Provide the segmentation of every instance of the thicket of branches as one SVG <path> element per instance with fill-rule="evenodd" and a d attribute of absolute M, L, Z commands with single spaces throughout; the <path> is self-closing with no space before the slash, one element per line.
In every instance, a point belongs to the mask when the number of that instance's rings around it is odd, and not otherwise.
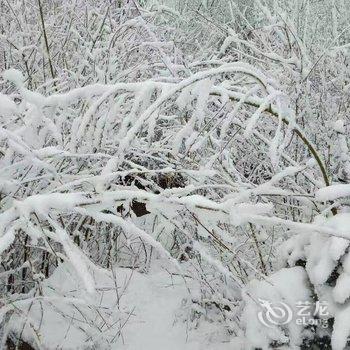
<path fill-rule="evenodd" d="M 188 300 L 192 323 L 210 317 L 223 324 L 223 331 L 231 335 L 250 334 L 252 325 L 246 322 L 248 299 L 255 299 L 250 280 L 264 281 L 277 271 L 297 265 L 305 272 L 306 286 L 315 299 L 325 298 L 336 305 L 330 316 L 333 321 L 327 330 L 305 329 L 269 332 L 263 329 L 251 346 L 256 348 L 284 343 L 293 346 L 314 342 L 319 338 L 332 339 L 333 349 L 343 349 L 348 334 L 335 327 L 349 317 L 347 271 L 348 240 L 346 186 L 350 179 L 350 162 L 347 137 L 349 130 L 349 4 L 346 0 L 317 2 L 311 1 L 80 1 L 64 2 L 52 0 L 6 1 L 0 3 L 0 245 L 1 342 L 15 342 L 24 337 L 35 348 L 43 348 L 39 326 L 26 317 L 34 304 L 46 305 L 52 301 L 43 295 L 42 286 L 61 262 L 68 261 L 90 295 L 98 288 L 92 272 L 122 266 L 147 271 L 152 263 L 166 264 L 173 273 L 189 275 L 201 284 L 201 296 Z M 90 347 L 111 346 L 115 338 L 106 324 L 93 333 L 85 329 Z M 329 259 L 321 279 L 315 271 L 321 259 Z M 97 310 L 115 318 L 121 317 L 118 310 Z M 326 297 L 324 290 L 337 289 Z M 322 252 L 322 257 L 315 258 L 315 251 Z"/>

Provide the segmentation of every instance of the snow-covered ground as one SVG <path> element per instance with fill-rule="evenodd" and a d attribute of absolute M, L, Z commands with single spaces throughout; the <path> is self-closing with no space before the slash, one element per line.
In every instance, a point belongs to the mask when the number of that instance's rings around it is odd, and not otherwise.
<path fill-rule="evenodd" d="M 350 117 L 349 90 L 350 0 L 301 1 L 279 0 L 8 0 L 0 2 L 0 350 L 30 344 L 34 350 L 175 350 L 179 349 L 248 350 L 329 348 L 343 350 L 350 346 Z"/>
<path fill-rule="evenodd" d="M 28 314 L 28 320 L 24 325 L 20 319 L 14 317 L 11 321 L 13 329 L 23 332 L 23 338 L 32 341 L 34 327 L 37 331 L 35 335 L 40 339 L 41 345 L 44 349 L 73 349 L 86 348 L 90 337 L 94 338 L 95 342 L 90 342 L 90 347 L 98 349 L 103 348 L 133 350 L 176 350 L 183 349 L 188 350 L 211 349 L 219 350 L 244 349 L 241 339 L 236 338 L 223 342 L 219 340 L 220 327 L 204 322 L 195 330 L 187 320 L 185 316 L 187 311 L 184 307 L 184 301 L 190 297 L 196 285 L 191 279 L 185 279 L 175 274 L 171 274 L 161 267 L 154 267 L 147 273 L 143 273 L 127 268 L 118 268 L 108 275 L 97 270 L 93 273 L 97 288 L 96 294 L 90 295 L 86 293 L 83 285 L 77 277 L 73 268 L 67 263 L 62 263 L 44 284 L 41 296 L 31 299 L 32 303 L 27 301 L 23 304 L 18 303 L 18 307 Z"/>

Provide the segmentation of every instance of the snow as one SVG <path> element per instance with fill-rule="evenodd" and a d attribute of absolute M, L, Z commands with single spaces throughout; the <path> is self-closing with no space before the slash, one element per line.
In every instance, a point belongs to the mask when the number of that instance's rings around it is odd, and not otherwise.
<path fill-rule="evenodd" d="M 172 275 L 160 267 L 152 267 L 148 273 L 126 268 L 118 268 L 107 274 L 99 270 L 94 270 L 94 277 L 97 288 L 92 302 L 86 301 L 83 290 L 75 277 L 76 273 L 69 263 L 59 264 L 59 266 L 51 277 L 43 283 L 42 296 L 33 297 L 30 302 L 17 302 L 13 305 L 28 313 L 29 322 L 24 325 L 20 319 L 15 314 L 10 321 L 10 328 L 19 329 L 24 326 L 24 337 L 30 341 L 33 337 L 32 327 L 37 329 L 36 333 L 40 335 L 40 339 L 42 347 L 52 349 L 58 347 L 63 350 L 74 349 L 83 349 L 87 344 L 94 345 L 101 349 L 150 350 L 177 349 L 198 350 L 204 348 L 226 350 L 233 349 L 244 349 L 244 341 L 238 337 L 227 343 L 219 342 L 211 343 L 212 335 L 216 330 L 212 327 L 203 326 L 196 329 L 188 329 L 188 323 L 182 317 L 184 301 L 190 297 L 188 286 L 195 288 L 195 283 L 190 279 L 184 278 L 178 275 Z M 77 324 L 71 321 L 73 318 L 81 321 Z M 94 341 L 86 342 L 93 335 Z"/>
<path fill-rule="evenodd" d="M 216 75 L 238 72 L 247 74 L 257 78 L 260 83 L 265 87 L 268 85 L 264 76 L 262 73 L 248 65 L 239 63 L 228 63 L 230 64 L 225 64 L 218 68 L 213 68 L 206 71 L 194 74 L 189 78 L 185 79 L 178 84 L 162 94 L 160 98 L 156 102 L 152 104 L 140 115 L 138 119 L 128 131 L 124 138 L 120 141 L 119 152 L 121 155 L 129 145 L 132 140 L 141 127 L 163 103 L 177 93 L 199 81 L 202 81 Z M 266 108 L 266 104 L 262 110 Z"/>
<path fill-rule="evenodd" d="M 337 317 L 335 318 L 334 325 L 334 330 L 332 334 L 332 349 L 337 350 L 342 350 L 346 348 L 346 345 L 348 341 L 348 337 L 350 333 L 350 306 L 346 306 L 348 307 L 341 308 L 337 314 Z"/>
<path fill-rule="evenodd" d="M 338 278 L 336 284 L 336 285 L 333 290 L 333 294 L 334 300 L 338 303 L 343 303 L 349 298 L 350 294 L 349 287 L 350 289 L 350 275 L 346 273 L 342 273 Z"/>
<path fill-rule="evenodd" d="M 313 234 L 303 233 L 295 236 L 284 244 L 282 255 L 283 259 L 287 260 L 291 267 L 296 261 L 301 260 L 306 261 L 306 271 L 309 279 L 314 287 L 318 300 L 326 301 L 328 305 L 329 318 L 334 317 L 334 322 L 332 338 L 332 349 L 344 349 L 348 337 L 350 333 L 350 329 L 348 325 L 349 315 L 350 279 L 350 256 L 348 249 L 350 243 L 349 234 L 350 213 L 340 213 L 330 218 L 318 217 L 316 221 L 318 225 L 322 225 L 327 228 L 331 228 L 336 232 L 344 232 L 343 236 L 348 239 L 314 233 Z M 336 275 L 331 274 L 336 271 Z"/>
<path fill-rule="evenodd" d="M 348 184 L 335 184 L 337 185 L 333 185 L 326 187 L 322 188 L 317 191 L 316 190 L 315 196 L 316 200 L 321 201 L 327 201 L 336 200 L 336 199 L 350 196 L 350 185 Z"/>
<path fill-rule="evenodd" d="M 7 117 L 9 117 L 15 115 L 17 112 L 17 107 L 14 101 L 7 96 L 3 94 L 0 93 L 0 116 Z"/>
<path fill-rule="evenodd" d="M 344 125 L 344 121 L 342 120 L 338 120 L 335 122 L 334 123 L 333 127 L 336 132 L 340 133 L 344 133 L 345 131 Z"/>
<path fill-rule="evenodd" d="M 23 85 L 24 79 L 23 75 L 22 74 L 19 70 L 13 69 L 9 69 L 5 71 L 2 74 L 3 79 L 7 80 L 20 87 Z"/>
<path fill-rule="evenodd" d="M 264 100 L 262 102 L 259 107 L 256 111 L 251 117 L 248 121 L 246 127 L 244 134 L 245 137 L 247 138 L 251 136 L 253 128 L 254 128 L 260 117 L 261 113 L 265 111 L 274 101 L 280 94 L 279 92 L 275 92 Z"/>
<path fill-rule="evenodd" d="M 233 205 L 230 205 L 230 199 L 227 204 L 224 205 L 229 209 L 231 222 L 234 225 L 238 226 L 251 221 L 251 215 L 263 215 L 270 214 L 273 210 L 273 205 L 270 203 L 265 204 L 261 203 L 255 204 L 241 203 Z"/>
<path fill-rule="evenodd" d="M 0 346 L 5 349 L 6 338 L 28 340 L 36 349 L 244 349 L 299 349 L 303 341 L 313 344 L 322 336 L 336 349 L 343 349 L 349 336 L 350 272 L 350 173 L 348 81 L 348 44 L 343 43 L 350 10 L 344 1 L 306 1 L 305 6 L 287 0 L 235 2 L 200 0 L 193 10 L 192 0 L 97 1 L 89 0 L 39 2 L 35 12 L 30 1 L 4 1 L 0 7 Z M 287 317 L 285 324 L 269 326 L 261 320 L 261 306 L 288 304 L 294 314 L 296 302 L 327 302 L 329 314 L 321 316 L 323 321 L 334 319 L 334 327 L 311 329 Z"/>
<path fill-rule="evenodd" d="M 301 345 L 302 341 L 302 337 L 303 327 L 295 322 L 295 318 L 297 314 L 297 306 L 299 301 L 307 302 L 311 302 L 311 294 L 307 286 L 307 276 L 304 270 L 300 266 L 287 269 L 282 269 L 261 281 L 254 280 L 249 283 L 244 292 L 244 299 L 246 303 L 243 315 L 243 320 L 246 330 L 245 334 L 249 344 L 247 348 L 251 349 L 258 348 L 268 349 L 273 342 L 283 344 L 287 344 L 290 349 Z M 261 301 L 266 301 L 275 305 L 283 301 L 291 309 L 293 318 L 283 327 L 271 324 L 271 327 L 265 325 L 259 320 L 258 315 L 259 311 L 263 310 L 260 305 Z"/>
<path fill-rule="evenodd" d="M 325 221 L 325 226 L 330 228 L 335 231 L 341 233 L 343 233 L 344 238 L 350 239 L 350 213 L 343 212 L 345 213 L 339 213 L 335 216 L 331 217 L 326 220 Z"/>
<path fill-rule="evenodd" d="M 345 239 L 335 237 L 331 237 L 330 240 L 329 254 L 334 261 L 337 261 L 342 257 L 346 250 L 349 245 L 349 241 Z"/>

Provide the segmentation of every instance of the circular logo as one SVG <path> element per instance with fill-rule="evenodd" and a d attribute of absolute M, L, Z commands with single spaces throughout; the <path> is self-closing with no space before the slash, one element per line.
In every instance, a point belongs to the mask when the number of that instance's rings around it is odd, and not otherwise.
<path fill-rule="evenodd" d="M 259 299 L 260 305 L 262 308 L 262 310 L 258 312 L 258 318 L 261 323 L 265 326 L 271 328 L 278 325 L 284 325 L 289 323 L 292 319 L 293 313 L 291 308 L 285 303 L 280 301 L 274 303 L 263 299 Z"/>

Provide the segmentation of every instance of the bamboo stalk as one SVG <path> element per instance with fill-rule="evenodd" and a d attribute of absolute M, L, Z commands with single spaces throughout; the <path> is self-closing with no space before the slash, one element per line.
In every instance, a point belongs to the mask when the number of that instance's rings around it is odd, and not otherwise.
<path fill-rule="evenodd" d="M 48 39 L 46 31 L 44 16 L 43 9 L 42 5 L 41 0 L 37 0 L 38 2 L 40 17 L 42 28 L 45 45 L 46 50 L 48 58 L 49 66 L 52 79 L 55 79 L 55 75 L 51 58 L 49 46 Z"/>

